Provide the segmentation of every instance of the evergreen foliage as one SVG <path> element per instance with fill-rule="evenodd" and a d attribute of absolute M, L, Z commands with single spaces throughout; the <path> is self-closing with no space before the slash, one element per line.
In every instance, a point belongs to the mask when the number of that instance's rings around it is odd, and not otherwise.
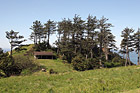
<path fill-rule="evenodd" d="M 135 31 L 131 28 L 131 29 L 127 27 L 128 28 L 125 28 L 122 32 L 121 38 L 122 36 L 123 38 L 121 42 L 121 50 L 122 48 L 121 53 L 126 54 L 126 58 L 125 56 L 126 60 L 125 65 L 126 67 L 129 61 L 129 65 L 131 65 L 129 54 L 129 53 L 133 51 L 133 35 L 131 34 Z"/>
<path fill-rule="evenodd" d="M 26 42 L 26 39 L 22 39 L 25 37 L 17 34 L 20 32 L 16 32 L 12 30 L 8 32 L 7 30 L 6 34 L 6 38 L 9 39 L 9 42 L 11 46 L 11 53 L 10 53 L 12 57 L 12 52 L 13 48 L 17 46 L 21 46 L 21 42 L 22 44 L 25 40 Z"/>
<path fill-rule="evenodd" d="M 137 29 L 139 30 L 135 33 L 134 34 L 133 39 L 134 37 L 134 48 L 136 52 L 138 55 L 137 64 L 140 65 L 140 28 Z"/>

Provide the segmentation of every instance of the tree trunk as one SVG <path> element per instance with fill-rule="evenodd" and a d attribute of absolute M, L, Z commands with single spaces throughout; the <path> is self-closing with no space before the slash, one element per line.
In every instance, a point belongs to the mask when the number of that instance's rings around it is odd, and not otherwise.
<path fill-rule="evenodd" d="M 128 52 L 128 57 L 129 65 L 131 65 L 129 54 Z"/>
<path fill-rule="evenodd" d="M 108 54 L 106 52 L 105 58 L 106 56 L 106 61 L 108 61 Z"/>
<path fill-rule="evenodd" d="M 103 48 L 105 49 L 105 56 L 107 62 L 108 60 L 108 52 L 107 48 Z"/>
<path fill-rule="evenodd" d="M 40 36 L 39 35 L 39 45 L 41 40 Z"/>
<path fill-rule="evenodd" d="M 128 58 L 128 47 L 127 45 L 126 54 L 126 59 L 125 66 L 127 66 Z"/>
<path fill-rule="evenodd" d="M 12 56 L 12 49 L 13 49 L 11 44 L 11 49 L 10 56 Z"/>
<path fill-rule="evenodd" d="M 60 48 L 60 35 L 59 33 L 58 41 L 58 45 L 57 54 L 59 54 Z"/>
<path fill-rule="evenodd" d="M 49 42 L 50 34 L 48 34 L 47 46 L 48 48 L 49 46 Z"/>
<path fill-rule="evenodd" d="M 93 53 L 91 48 L 91 58 L 93 58 Z"/>
<path fill-rule="evenodd" d="M 139 51 L 140 52 L 138 49 L 138 59 L 137 63 L 139 66 L 140 62 L 140 58 L 139 60 L 140 55 Z"/>
<path fill-rule="evenodd" d="M 101 67 L 102 65 L 102 43 L 100 41 L 100 58 L 99 63 Z"/>
<path fill-rule="evenodd" d="M 35 44 L 37 44 L 37 33 L 35 36 Z"/>
<path fill-rule="evenodd" d="M 86 53 L 86 58 L 87 60 L 88 56 Z"/>

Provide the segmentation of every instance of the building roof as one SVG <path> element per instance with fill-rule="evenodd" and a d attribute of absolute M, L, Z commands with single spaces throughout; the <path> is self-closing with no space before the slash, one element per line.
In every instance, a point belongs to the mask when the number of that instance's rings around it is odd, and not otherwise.
<path fill-rule="evenodd" d="M 51 56 L 55 55 L 51 52 L 47 52 L 44 51 L 40 52 L 34 52 L 34 55 L 45 55 Z"/>

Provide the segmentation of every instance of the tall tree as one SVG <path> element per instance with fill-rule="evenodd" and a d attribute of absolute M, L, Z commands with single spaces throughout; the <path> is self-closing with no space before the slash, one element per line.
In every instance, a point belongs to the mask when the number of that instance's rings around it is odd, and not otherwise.
<path fill-rule="evenodd" d="M 12 30 L 10 31 L 8 32 L 7 30 L 6 34 L 6 38 L 9 39 L 9 42 L 11 46 L 11 53 L 10 53 L 12 57 L 12 51 L 14 47 L 22 45 L 20 44 L 27 40 L 23 39 L 25 37 L 17 34 L 20 32 L 16 32 Z"/>
<path fill-rule="evenodd" d="M 72 23 L 70 19 L 65 19 L 65 18 L 60 22 L 58 24 L 58 30 L 56 30 L 60 32 L 58 32 L 59 36 L 59 42 L 57 44 L 58 48 L 62 51 L 59 52 L 64 56 L 62 57 L 66 57 L 66 58 L 70 63 L 71 61 L 71 56 L 74 55 L 73 52 L 73 43 L 71 41 L 71 35 L 72 31 L 71 33 L 72 29 Z M 60 36 L 62 34 L 61 38 L 60 40 Z"/>
<path fill-rule="evenodd" d="M 30 39 L 33 40 L 35 45 L 39 44 L 41 42 L 41 38 L 43 34 L 43 26 L 40 21 L 36 20 L 37 21 L 33 22 L 33 27 L 32 25 L 30 29 L 33 30 L 33 31 L 30 36 Z"/>
<path fill-rule="evenodd" d="M 76 42 L 75 47 L 75 53 L 77 53 L 77 50 L 78 49 L 80 50 L 78 52 L 81 53 L 82 53 L 82 40 L 84 39 L 85 31 L 84 33 L 85 29 L 85 21 L 81 19 L 82 18 L 77 15 L 75 15 L 75 17 L 73 19 L 73 29 L 75 33 L 75 44 Z"/>
<path fill-rule="evenodd" d="M 127 27 L 122 31 L 122 33 L 121 37 L 123 37 L 122 41 L 121 42 L 121 48 L 124 49 L 125 49 L 126 57 L 125 56 L 126 60 L 125 65 L 126 67 L 129 61 L 129 65 L 131 65 L 129 54 L 129 52 L 133 51 L 133 47 L 132 49 L 133 44 L 131 43 L 133 43 L 132 34 L 134 31 L 134 30 Z"/>
<path fill-rule="evenodd" d="M 111 23 L 107 23 L 108 19 L 104 17 L 102 17 L 99 21 L 98 27 L 100 31 L 99 30 L 98 39 L 100 51 L 100 65 L 102 65 L 102 64 L 101 60 L 102 62 L 103 49 L 105 54 L 106 60 L 108 60 L 109 46 L 109 45 L 113 44 L 114 41 L 114 37 L 111 33 L 111 32 L 110 28 L 113 27 Z M 115 45 L 111 45 L 113 46 Z"/>
<path fill-rule="evenodd" d="M 57 39 L 56 44 L 58 49 L 57 50 L 57 54 L 59 54 L 60 50 L 60 43 L 62 32 L 63 31 L 62 28 L 62 23 L 60 22 L 58 22 L 57 28 L 58 40 Z"/>
<path fill-rule="evenodd" d="M 65 19 L 65 18 L 60 22 L 58 23 L 58 27 L 57 31 L 59 36 L 58 37 L 58 44 L 60 44 L 60 40 L 61 40 L 61 44 L 62 44 L 63 41 L 64 46 L 69 43 L 71 37 L 70 34 L 71 36 L 72 27 L 72 23 L 70 19 Z M 60 50 L 60 46 L 58 47 L 59 49 L 57 50 Z M 60 38 L 61 34 L 62 35 L 61 39 Z M 63 46 L 61 46 L 61 47 L 62 47 Z"/>
<path fill-rule="evenodd" d="M 56 23 L 54 21 L 48 20 L 46 24 L 44 24 L 44 31 L 46 34 L 48 39 L 47 42 L 47 47 L 50 47 L 50 41 L 49 43 L 50 37 L 50 35 L 54 34 L 54 33 L 56 30 Z"/>
<path fill-rule="evenodd" d="M 139 30 L 135 33 L 133 39 L 134 37 L 134 46 L 135 50 L 138 55 L 137 62 L 138 65 L 140 65 L 140 28 L 137 29 Z"/>
<path fill-rule="evenodd" d="M 98 20 L 97 21 L 96 17 L 94 17 L 90 15 L 89 15 L 87 19 L 86 26 L 85 28 L 86 32 L 85 33 L 87 34 L 86 38 L 87 36 L 86 40 L 87 44 L 86 46 L 87 50 L 86 48 L 87 53 L 90 53 L 90 58 L 93 58 L 93 48 L 96 47 L 97 43 L 97 33 L 96 28 L 97 30 Z"/>

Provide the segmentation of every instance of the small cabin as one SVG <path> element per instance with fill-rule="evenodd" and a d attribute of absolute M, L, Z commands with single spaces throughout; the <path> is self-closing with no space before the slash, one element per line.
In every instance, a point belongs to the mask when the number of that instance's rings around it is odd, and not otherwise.
<path fill-rule="evenodd" d="M 34 52 L 34 57 L 37 59 L 54 59 L 55 57 L 53 53 L 51 52 L 47 52 L 43 51 L 41 52 Z"/>

